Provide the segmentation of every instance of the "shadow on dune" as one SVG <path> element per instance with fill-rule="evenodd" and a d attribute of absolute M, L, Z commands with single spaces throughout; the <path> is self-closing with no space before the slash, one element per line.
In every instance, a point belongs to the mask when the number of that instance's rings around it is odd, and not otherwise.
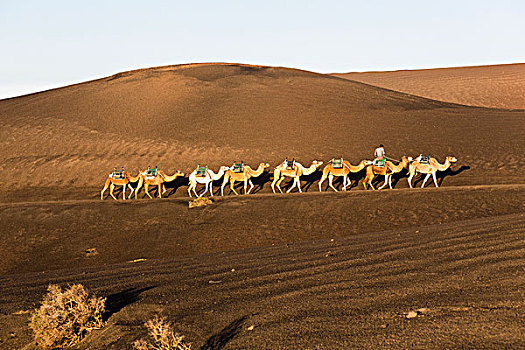
<path fill-rule="evenodd" d="M 265 184 L 270 183 L 273 179 L 273 171 L 271 171 L 265 170 L 259 177 L 255 177 L 251 179 L 253 184 L 254 184 L 254 187 L 250 193 L 253 194 L 257 193 L 262 190 L 265 185 Z"/>
<path fill-rule="evenodd" d="M 221 349 L 231 340 L 242 331 L 242 327 L 246 320 L 255 315 L 253 314 L 247 315 L 235 320 L 217 334 L 210 337 L 206 342 L 200 349 L 203 350 L 217 350 Z"/>
<path fill-rule="evenodd" d="M 186 174 L 185 176 L 180 176 L 178 177 L 174 180 L 170 182 L 165 182 L 164 184 L 167 191 L 164 197 L 168 197 L 176 193 L 176 192 L 179 188 L 185 186 L 186 188 L 189 184 L 189 178 Z"/>
<path fill-rule="evenodd" d="M 438 182 L 438 185 L 441 186 L 445 178 L 449 176 L 455 176 L 461 173 L 470 169 L 470 166 L 467 166 L 463 165 L 456 170 L 452 170 L 451 167 L 444 171 L 439 171 L 436 173 L 436 177 Z M 426 175 L 424 174 L 420 174 L 417 176 L 415 176 L 415 181 L 413 182 L 413 186 L 416 187 L 419 185 L 421 185 Z M 426 187 L 430 185 L 429 184 L 433 185 L 433 181 L 432 177 L 430 177 L 425 185 Z"/>
<path fill-rule="evenodd" d="M 104 320 L 107 321 L 110 317 L 112 315 L 118 312 L 125 307 L 137 301 L 140 294 L 148 290 L 155 288 L 157 286 L 148 286 L 150 287 L 138 288 L 130 288 L 118 293 L 112 294 L 106 297 L 106 311 L 104 314 Z"/>
<path fill-rule="evenodd" d="M 455 176 L 463 172 L 471 169 L 471 167 L 469 166 L 462 165 L 462 166 L 457 169 L 458 170 L 453 170 L 450 168 L 443 172 L 439 172 L 437 173 L 438 183 L 440 187 L 443 182 L 444 178 L 448 176 Z"/>

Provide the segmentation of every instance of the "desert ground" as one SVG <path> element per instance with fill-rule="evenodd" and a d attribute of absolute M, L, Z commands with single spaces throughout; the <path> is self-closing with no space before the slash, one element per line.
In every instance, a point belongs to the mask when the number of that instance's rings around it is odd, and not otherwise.
<path fill-rule="evenodd" d="M 36 349 L 28 323 L 30 311 L 39 306 L 48 285 L 82 283 L 90 292 L 107 298 L 106 327 L 93 332 L 77 346 L 81 349 L 131 349 L 131 343 L 145 335 L 144 323 L 155 315 L 165 316 L 196 349 L 466 349 L 525 348 L 525 176 L 525 114 L 523 98 L 523 65 L 491 66 L 419 71 L 327 75 L 287 68 L 220 63 L 167 66 L 120 73 L 110 77 L 0 101 L 0 175 L 0 255 L 0 349 Z M 448 155 L 459 159 L 448 170 L 438 173 L 439 189 L 430 181 L 424 189 L 418 176 L 415 189 L 408 188 L 406 171 L 394 175 L 393 189 L 363 191 L 364 170 L 351 175 L 352 187 L 347 191 L 318 190 L 320 170 L 301 179 L 303 193 L 273 194 L 270 187 L 273 168 L 288 157 L 308 166 L 314 160 L 328 161 L 341 156 L 353 163 L 373 158 L 373 150 L 382 142 L 390 158 L 428 154 L 443 162 Z M 254 180 L 254 194 L 220 196 L 221 181 L 216 181 L 211 205 L 189 209 L 187 176 L 167 184 L 165 198 L 148 199 L 142 190 L 136 199 L 114 201 L 107 193 L 102 201 L 99 193 L 113 168 L 123 166 L 133 175 L 151 165 L 171 174 L 178 170 L 188 174 L 199 164 L 215 170 L 241 160 L 253 167 L 268 161 L 270 169 Z M 487 91 L 487 84 L 499 87 Z"/>

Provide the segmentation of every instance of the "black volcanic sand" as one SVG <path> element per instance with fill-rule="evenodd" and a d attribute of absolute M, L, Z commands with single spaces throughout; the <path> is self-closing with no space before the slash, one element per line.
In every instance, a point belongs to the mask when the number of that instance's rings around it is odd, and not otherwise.
<path fill-rule="evenodd" d="M 292 69 L 226 64 L 198 64 L 144 69 L 36 94 L 0 101 L 0 257 L 0 349 L 35 349 L 28 325 L 29 311 L 38 306 L 49 284 L 81 283 L 97 295 L 107 297 L 107 325 L 84 340 L 79 349 L 130 349 L 133 341 L 145 335 L 144 322 L 160 313 L 198 349 L 328 349 L 367 348 L 400 349 L 419 348 L 450 349 L 525 348 L 524 316 L 525 248 L 525 157 L 525 111 L 468 107 L 425 99 L 335 77 Z M 271 194 L 269 171 L 255 181 L 254 195 L 214 197 L 210 206 L 188 209 L 187 178 L 168 184 L 167 198 L 148 200 L 141 190 L 138 200 L 100 200 L 100 191 L 109 172 L 123 165 L 133 174 L 149 165 L 157 165 L 169 174 L 179 170 L 189 173 L 199 163 L 216 168 L 241 160 L 254 167 L 265 161 L 274 166 L 289 156 L 308 166 L 311 161 L 343 156 L 354 164 L 370 157 L 377 144 L 384 143 L 390 156 L 430 154 L 442 161 L 450 154 L 460 160 L 438 178 L 441 188 L 407 189 L 406 172 L 395 176 L 395 190 L 362 191 L 363 172 L 352 176 L 353 186 L 349 192 L 318 192 L 319 171 L 301 180 L 305 193 Z"/>
<path fill-rule="evenodd" d="M 211 349 L 350 348 L 517 348 L 525 345 L 522 329 L 524 313 L 523 293 L 525 253 L 525 188 L 522 184 L 367 192 L 264 195 L 219 198 L 207 207 L 190 209 L 183 199 L 127 202 L 73 201 L 5 204 L 0 209 L 4 240 L 1 244 L 2 262 L 0 336 L 3 348 L 18 349 L 31 342 L 26 311 L 37 306 L 49 283 L 81 283 L 98 295 L 108 297 L 113 312 L 106 327 L 86 339 L 81 349 L 125 349 L 134 340 L 144 335 L 143 323 L 155 314 L 165 315 L 197 348 Z M 416 311 L 417 317 L 406 319 L 409 311 Z"/>

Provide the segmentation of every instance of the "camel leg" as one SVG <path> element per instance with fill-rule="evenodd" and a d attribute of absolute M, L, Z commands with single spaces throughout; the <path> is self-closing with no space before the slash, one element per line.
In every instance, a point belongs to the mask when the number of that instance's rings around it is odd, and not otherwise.
<path fill-rule="evenodd" d="M 271 184 L 271 187 L 274 194 L 276 193 L 275 189 L 275 185 L 277 181 L 277 180 L 275 177 Z"/>
<path fill-rule="evenodd" d="M 298 176 L 296 179 L 298 189 L 301 194 L 302 192 L 301 186 L 300 182 L 300 178 Z"/>
<path fill-rule="evenodd" d="M 162 189 L 163 187 L 162 194 L 163 194 L 167 191 L 165 186 L 166 185 L 162 184 Z"/>
<path fill-rule="evenodd" d="M 231 179 L 230 182 L 230 186 L 231 190 L 236 194 L 234 195 L 238 195 L 239 194 L 235 191 L 234 187 L 234 183 L 235 183 L 233 179 Z"/>
<path fill-rule="evenodd" d="M 207 192 L 208 188 L 208 183 L 206 183 L 205 182 L 204 187 L 205 185 L 204 190 L 201 195 L 198 195 L 195 189 L 194 190 L 195 195 L 200 198 L 201 197 Z"/>
<path fill-rule="evenodd" d="M 426 182 L 429 178 L 431 175 L 431 173 L 429 173 L 429 175 L 428 173 L 424 179 L 423 183 L 421 187 L 424 188 Z"/>
<path fill-rule="evenodd" d="M 254 186 L 251 180 L 248 180 L 249 184 L 250 184 L 250 188 L 248 190 L 247 194 L 249 194 L 251 190 L 252 190 Z"/>
<path fill-rule="evenodd" d="M 105 183 L 104 187 L 101 192 L 101 200 L 103 200 L 103 197 L 104 193 L 109 186 L 110 184 L 110 180 L 108 179 Z"/>
<path fill-rule="evenodd" d="M 292 185 L 287 191 L 288 194 L 296 185 L 295 176 L 294 179 L 292 183 Z"/>
<path fill-rule="evenodd" d="M 194 193 L 196 198 L 199 197 L 196 191 L 196 187 L 197 183 L 193 186 L 193 191 Z"/>
<path fill-rule="evenodd" d="M 191 182 L 190 185 L 189 185 L 187 190 L 190 198 L 192 197 L 191 193 L 192 187 L 193 186 Z"/>
<path fill-rule="evenodd" d="M 392 186 L 392 176 L 389 176 L 389 188 L 392 189 L 393 189 Z"/>
<path fill-rule="evenodd" d="M 347 181 L 349 180 L 347 176 L 348 175 L 343 175 L 343 191 L 346 191 L 347 185 Z"/>
<path fill-rule="evenodd" d="M 363 185 L 366 191 L 367 187 L 367 184 L 372 190 L 376 190 L 375 189 L 372 183 L 374 176 L 370 177 L 367 175 L 363 181 Z"/>
<path fill-rule="evenodd" d="M 114 196 L 113 192 L 114 190 L 114 186 L 115 187 L 113 183 L 111 183 L 109 187 L 109 191 L 110 195 L 113 199 L 117 200 L 118 199 Z"/>
<path fill-rule="evenodd" d="M 225 175 L 223 182 L 221 186 L 221 196 L 224 196 L 224 187 L 226 186 L 227 182 L 226 176 Z"/>
<path fill-rule="evenodd" d="M 283 176 L 278 179 L 280 180 L 278 180 L 276 185 L 280 192 L 281 193 L 283 193 L 281 188 L 280 185 L 284 179 L 285 177 Z"/>
<path fill-rule="evenodd" d="M 374 176 L 370 177 L 372 178 L 365 178 L 364 185 L 365 183 L 369 185 L 369 186 L 372 190 L 376 190 L 375 189 L 373 185 L 372 182 L 374 178 Z M 366 185 L 365 188 L 366 190 Z"/>
<path fill-rule="evenodd" d="M 129 196 L 128 197 L 129 200 L 133 194 L 134 190 L 134 188 L 130 185 L 132 184 L 128 184 L 129 189 L 130 187 L 131 192 Z"/>
<path fill-rule="evenodd" d="M 388 183 L 388 179 L 389 175 L 385 175 L 385 180 L 383 184 L 384 185 L 382 185 L 377 189 L 379 190 L 383 189 Z"/>
<path fill-rule="evenodd" d="M 158 194 L 159 198 L 162 198 L 162 184 L 158 184 Z"/>
<path fill-rule="evenodd" d="M 322 192 L 322 184 L 326 178 L 327 177 L 323 174 L 321 179 L 320 180 L 318 186 L 319 184 L 319 191 Z"/>
<path fill-rule="evenodd" d="M 151 199 L 153 199 L 149 193 L 149 187 L 148 183 L 145 183 L 144 188 L 144 190 L 147 196 Z"/>
<path fill-rule="evenodd" d="M 247 194 L 247 179 L 245 178 L 244 182 L 244 186 L 245 194 Z"/>
<path fill-rule="evenodd" d="M 213 187 L 212 189 L 213 185 L 213 179 L 212 182 L 211 180 L 209 184 L 210 188 L 210 196 L 213 196 Z"/>
<path fill-rule="evenodd" d="M 329 185 L 335 192 L 339 192 L 338 191 L 333 185 L 333 177 L 334 179 L 333 175 L 329 175 L 328 177 Z"/>
<path fill-rule="evenodd" d="M 436 172 L 433 172 L 432 174 L 434 182 L 436 187 L 439 187 L 437 181 Z"/>
<path fill-rule="evenodd" d="M 413 177 L 414 177 L 415 173 L 410 173 L 408 178 L 407 180 L 410 188 L 414 188 L 413 187 L 411 182 Z"/>

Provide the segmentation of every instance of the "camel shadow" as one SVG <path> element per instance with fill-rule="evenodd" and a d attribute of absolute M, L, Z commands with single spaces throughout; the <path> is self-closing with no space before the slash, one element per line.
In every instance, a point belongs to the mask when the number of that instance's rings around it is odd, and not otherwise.
<path fill-rule="evenodd" d="M 404 178 L 408 178 L 409 173 L 407 169 L 404 169 L 398 173 L 393 174 L 392 177 L 392 188 L 396 188 L 397 183 L 402 179 Z"/>
<path fill-rule="evenodd" d="M 471 168 L 472 167 L 463 165 L 456 170 L 452 170 L 451 167 L 444 171 L 438 171 L 436 174 L 437 181 L 439 186 L 441 186 L 445 178 L 449 176 L 453 176 L 452 177 L 471 169 Z M 426 174 L 419 174 L 413 183 L 413 187 L 418 187 L 418 185 L 422 183 Z M 432 178 L 429 178 L 426 185 L 427 187 L 429 183 L 433 183 Z"/>
<path fill-rule="evenodd" d="M 200 349 L 203 350 L 219 350 L 225 347 L 229 341 L 230 341 L 241 332 L 244 324 L 246 320 L 255 315 L 246 315 L 237 319 L 232 322 L 218 333 L 210 337 L 206 342 Z"/>
<path fill-rule="evenodd" d="M 357 172 L 350 172 L 348 177 L 351 182 L 351 184 L 347 189 L 347 191 L 357 187 L 359 186 L 359 181 L 361 181 L 362 182 L 366 176 L 366 167 L 361 170 Z"/>
<path fill-rule="evenodd" d="M 140 294 L 151 289 L 155 288 L 157 286 L 148 286 L 150 287 L 138 288 L 130 288 L 120 292 L 112 294 L 106 297 L 106 310 L 103 315 L 104 322 L 110 318 L 110 316 L 118 312 L 125 307 L 137 301 Z"/>
<path fill-rule="evenodd" d="M 254 194 L 259 192 L 263 189 L 265 184 L 271 182 L 273 179 L 273 171 L 270 171 L 266 170 L 258 177 L 251 178 L 253 185 L 254 183 L 254 187 L 253 190 L 249 193 L 254 193 Z"/>
<path fill-rule="evenodd" d="M 472 168 L 470 166 L 462 165 L 462 166 L 457 169 L 458 170 L 453 170 L 449 167 L 446 171 L 440 172 L 439 171 L 436 177 L 437 177 L 439 186 L 441 186 L 445 178 L 449 176 L 455 176 L 460 174 L 465 171 L 469 170 Z"/>
<path fill-rule="evenodd" d="M 165 197 L 168 197 L 175 194 L 179 188 L 185 186 L 187 187 L 189 184 L 189 177 L 190 176 L 186 175 L 184 176 L 180 176 L 175 179 L 174 180 L 169 182 L 165 182 L 164 185 L 166 189 L 167 193 L 166 191 Z"/>

